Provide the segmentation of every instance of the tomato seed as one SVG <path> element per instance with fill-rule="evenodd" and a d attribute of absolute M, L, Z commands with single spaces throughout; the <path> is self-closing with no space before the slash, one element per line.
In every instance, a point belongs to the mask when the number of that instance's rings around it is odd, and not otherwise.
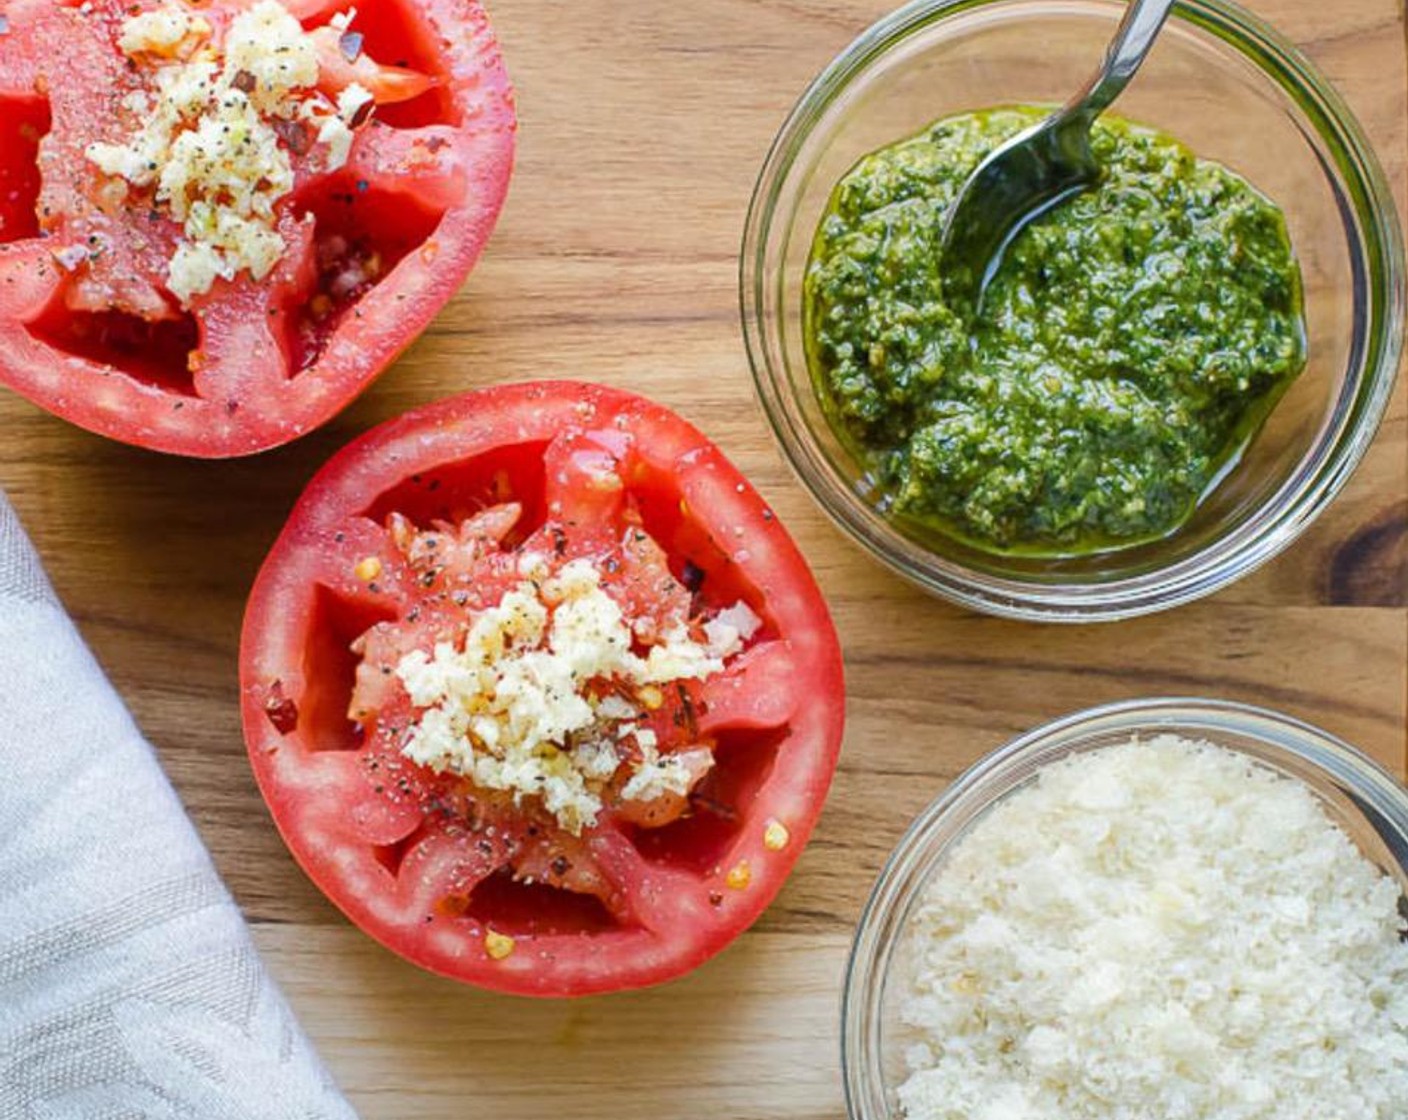
<path fill-rule="evenodd" d="M 780 822 L 774 819 L 768 821 L 764 831 L 764 844 L 767 849 L 774 851 L 779 851 L 785 848 L 790 840 L 790 834 L 787 828 Z"/>
<path fill-rule="evenodd" d="M 354 568 L 354 573 L 356 577 L 364 582 L 369 582 L 377 578 L 382 570 L 382 562 L 378 557 L 368 556 L 358 562 Z"/>
<path fill-rule="evenodd" d="M 503 960 L 512 954 L 516 946 L 515 940 L 509 936 L 490 930 L 485 937 L 485 950 L 490 957 L 495 960 Z"/>

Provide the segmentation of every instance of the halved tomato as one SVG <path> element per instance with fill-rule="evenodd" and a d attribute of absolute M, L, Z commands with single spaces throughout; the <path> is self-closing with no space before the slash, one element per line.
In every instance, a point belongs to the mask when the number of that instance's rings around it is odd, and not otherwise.
<path fill-rule="evenodd" d="M 285 443 L 318 426 L 344 406 L 407 347 L 462 284 L 496 221 L 510 178 L 516 125 L 512 94 L 487 17 L 475 0 L 284 0 L 274 14 L 299 17 L 316 80 L 305 71 L 287 97 L 276 98 L 281 40 L 260 60 L 272 0 L 10 0 L 0 8 L 0 380 L 44 408 L 95 432 L 147 448 L 199 457 L 241 456 Z M 245 70 L 222 52 L 241 16 L 254 19 Z M 238 135 L 252 123 L 265 140 L 262 164 L 232 142 L 212 148 L 211 137 Z M 206 145 L 185 176 L 171 172 L 181 138 Z M 181 274 L 173 263 L 179 252 L 207 248 L 204 237 L 221 247 Z M 231 246 L 242 239 L 254 248 L 251 265 Z M 193 30 L 181 41 L 168 29 L 182 20 Z M 270 265 L 269 238 L 280 249 Z"/>
<path fill-rule="evenodd" d="M 841 655 L 825 604 L 796 546 L 756 492 L 708 439 L 666 408 L 618 391 L 563 381 L 496 387 L 428 406 L 379 427 L 337 455 L 309 484 L 255 582 L 240 646 L 243 719 L 252 766 L 278 827 L 303 869 L 355 923 L 394 951 L 433 971 L 489 988 L 540 996 L 577 995 L 650 985 L 680 975 L 718 952 L 756 919 L 778 891 L 814 826 L 836 765 L 845 715 Z"/>

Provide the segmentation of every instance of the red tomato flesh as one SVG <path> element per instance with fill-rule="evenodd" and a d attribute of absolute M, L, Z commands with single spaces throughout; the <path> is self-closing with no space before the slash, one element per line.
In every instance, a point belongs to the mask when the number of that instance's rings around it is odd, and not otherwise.
<path fill-rule="evenodd" d="M 290 0 L 283 4 L 314 34 L 321 59 L 319 89 L 331 98 L 355 81 L 377 98 L 370 119 L 358 122 L 347 164 L 331 170 L 290 129 L 279 132 L 294 172 L 294 188 L 277 202 L 277 231 L 287 246 L 277 266 L 260 281 L 244 270 L 184 304 L 165 285 L 182 226 L 145 190 L 104 175 L 86 155 L 92 143 L 122 143 L 141 122 L 123 98 L 149 88 L 155 69 L 134 65 L 118 45 L 125 19 L 162 6 L 157 0 L 8 0 L 0 30 L 0 380 L 40 406 L 85 428 L 139 446 L 200 458 L 244 455 L 283 444 L 319 426 L 354 398 L 412 342 L 463 283 L 496 222 L 511 172 L 516 124 L 512 93 L 487 18 L 476 0 Z M 256 0 L 213 0 L 194 9 L 219 35 Z M 329 21 L 355 7 L 354 38 L 345 41 Z"/>
<path fill-rule="evenodd" d="M 426 968 L 476 985 L 528 995 L 570 996 L 645 986 L 675 977 L 713 956 L 753 922 L 777 893 L 813 828 L 837 762 L 844 717 L 842 658 L 824 602 L 796 547 L 761 499 L 716 447 L 676 415 L 641 398 L 593 386 L 562 382 L 492 388 L 433 405 L 381 426 L 336 456 L 308 486 L 258 577 L 247 610 L 241 649 L 242 714 L 252 766 L 276 822 L 303 869 L 354 922 L 389 948 Z M 620 771 L 603 788 L 601 813 L 579 831 L 564 827 L 538 798 L 483 788 L 454 771 L 437 772 L 404 756 L 408 732 L 420 716 L 395 668 L 408 653 L 462 640 L 472 621 L 520 582 L 523 556 L 547 557 L 550 568 L 588 559 L 644 648 L 674 627 L 700 628 L 741 602 L 758 622 L 716 673 L 662 686 L 639 719 L 691 775 L 687 794 L 624 798 Z"/>

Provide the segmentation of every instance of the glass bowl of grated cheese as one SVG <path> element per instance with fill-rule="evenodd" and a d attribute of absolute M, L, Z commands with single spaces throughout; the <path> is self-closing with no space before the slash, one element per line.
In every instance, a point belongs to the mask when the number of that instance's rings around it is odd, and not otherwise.
<path fill-rule="evenodd" d="M 981 759 L 915 820 L 888 861 L 862 914 L 848 967 L 842 1017 L 843 1073 L 850 1120 L 1102 1120 L 1139 1115 L 1234 1120 L 1280 1120 L 1293 1115 L 1399 1120 L 1408 1113 L 1408 790 L 1355 748 L 1307 724 L 1263 709 L 1209 700 L 1159 699 L 1119 703 L 1083 712 L 1038 728 Z"/>

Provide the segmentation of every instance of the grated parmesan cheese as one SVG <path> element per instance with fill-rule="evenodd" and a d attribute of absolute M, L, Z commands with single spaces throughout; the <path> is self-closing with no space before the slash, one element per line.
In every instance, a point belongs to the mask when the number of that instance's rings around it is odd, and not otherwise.
<path fill-rule="evenodd" d="M 627 776 L 620 793 L 623 800 L 648 802 L 669 794 L 685 796 L 713 761 L 706 749 L 662 756 L 654 732 L 635 723 L 647 702 L 634 704 L 613 692 L 597 699 L 585 689 L 592 680 L 610 680 L 642 695 L 657 684 L 708 677 L 724 670 L 725 658 L 742 648 L 737 607 L 724 644 L 694 642 L 684 630 L 668 633 L 642 657 L 633 651 L 633 635 L 618 603 L 601 586 L 600 572 L 586 559 L 572 560 L 546 579 L 543 558 L 525 557 L 518 570 L 542 580 L 524 579 L 494 606 L 476 613 L 461 645 L 441 641 L 431 654 L 415 650 L 401 659 L 395 671 L 419 715 L 401 751 L 405 756 L 436 771 L 462 774 L 482 788 L 538 797 L 563 828 L 575 834 L 594 823 L 602 807 L 602 787 L 624 767 Z"/>
<path fill-rule="evenodd" d="M 100 171 L 142 190 L 154 189 L 155 200 L 183 225 L 183 237 L 170 262 L 167 285 L 183 305 L 209 291 L 217 279 L 233 280 L 242 270 L 261 281 L 271 272 L 288 247 L 277 227 L 277 204 L 293 190 L 294 170 L 279 128 L 309 127 L 313 142 L 321 146 L 325 168 L 333 171 L 347 164 L 353 138 L 350 123 L 373 96 L 355 83 L 342 92 L 336 104 L 311 95 L 320 75 L 316 43 L 278 0 L 261 0 L 234 18 L 219 52 L 209 44 L 210 24 L 175 4 L 134 15 L 124 23 L 118 45 L 135 61 L 153 65 L 151 105 L 129 94 L 138 124 L 124 144 L 92 143 L 84 154 Z"/>
<path fill-rule="evenodd" d="M 931 883 L 912 929 L 913 969 L 902 1017 L 917 1033 L 899 1098 L 908 1120 L 1399 1120 L 1408 1115 L 1408 946 L 1400 938 L 1399 889 L 1333 824 L 1308 788 L 1221 747 L 1164 736 L 1070 757 L 1003 801 L 971 828 Z"/>

